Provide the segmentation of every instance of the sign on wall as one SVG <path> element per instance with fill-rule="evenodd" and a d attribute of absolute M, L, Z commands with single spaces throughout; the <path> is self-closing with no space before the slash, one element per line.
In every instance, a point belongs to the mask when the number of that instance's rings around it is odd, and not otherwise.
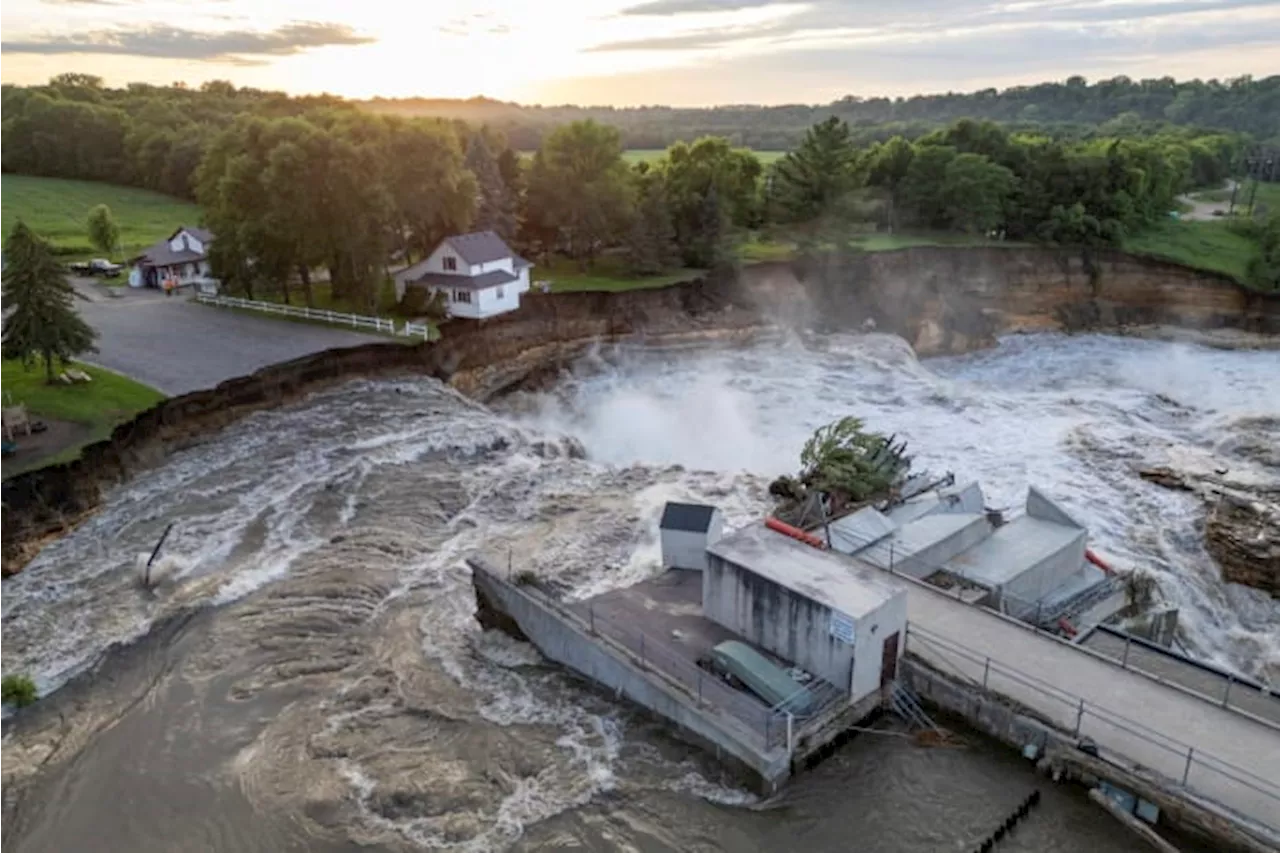
<path fill-rule="evenodd" d="M 832 610 L 830 616 L 829 633 L 840 642 L 849 645 L 854 645 L 855 639 L 855 622 L 853 618 L 837 610 Z"/>

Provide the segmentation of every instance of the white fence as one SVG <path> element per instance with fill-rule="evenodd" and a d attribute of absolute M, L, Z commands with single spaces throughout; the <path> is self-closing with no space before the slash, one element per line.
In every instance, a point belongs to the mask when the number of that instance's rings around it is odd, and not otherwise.
<path fill-rule="evenodd" d="M 378 332 L 432 340 L 438 339 L 439 333 L 431 324 L 405 322 L 399 330 L 394 319 L 348 313 L 232 297 L 196 293 L 195 300 L 200 303 L 217 306 L 247 309 L 272 314 L 301 318 L 360 329 L 369 329 Z"/>

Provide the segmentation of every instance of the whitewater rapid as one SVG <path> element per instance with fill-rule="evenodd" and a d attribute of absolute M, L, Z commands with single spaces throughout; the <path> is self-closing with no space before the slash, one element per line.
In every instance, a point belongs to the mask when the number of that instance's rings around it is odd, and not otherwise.
<path fill-rule="evenodd" d="M 801 445 L 814 429 L 848 413 L 908 441 L 918 467 L 982 481 L 990 506 L 1019 508 L 1030 485 L 1043 489 L 1090 529 L 1091 545 L 1121 567 L 1151 572 L 1164 602 L 1179 609 L 1183 640 L 1197 654 L 1252 676 L 1280 678 L 1280 608 L 1262 592 L 1224 584 L 1201 542 L 1203 506 L 1191 495 L 1161 489 L 1136 477 L 1136 467 L 1188 460 L 1243 469 L 1255 480 L 1280 485 L 1280 471 L 1232 453 L 1241 442 L 1275 443 L 1276 435 L 1253 435 L 1280 414 L 1280 352 L 1223 351 L 1146 340 L 1046 335 L 1008 338 L 986 353 L 920 362 L 898 338 L 873 334 L 670 354 L 622 347 L 595 352 L 546 392 L 517 394 L 486 408 L 429 379 L 354 381 L 281 409 L 253 415 L 110 492 L 101 509 L 3 586 L 3 671 L 29 671 L 46 694 L 181 613 L 216 611 L 207 635 L 179 668 L 196 686 L 231 678 L 236 702 L 285 684 L 308 686 L 315 698 L 287 706 L 232 762 L 244 788 L 260 797 L 343 803 L 336 819 L 360 840 L 407 839 L 417 846 L 486 850 L 511 844 L 527 827 L 631 785 L 742 802 L 743 794 L 708 780 L 706 765 L 636 740 L 633 720 L 539 663 L 532 648 L 477 629 L 465 557 L 477 550 L 562 581 L 579 597 L 646 577 L 658 570 L 657 516 L 666 499 L 700 500 L 720 505 L 734 526 L 768 510 L 767 482 L 794 468 Z M 177 522 L 164 554 L 173 575 L 155 595 L 136 588 L 133 566 L 171 521 Z"/>

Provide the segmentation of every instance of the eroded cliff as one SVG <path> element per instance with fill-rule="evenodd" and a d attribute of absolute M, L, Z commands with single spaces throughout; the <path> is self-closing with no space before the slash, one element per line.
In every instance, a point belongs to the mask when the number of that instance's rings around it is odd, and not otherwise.
<path fill-rule="evenodd" d="M 1142 324 L 1204 329 L 1226 328 L 1280 336 L 1280 297 L 1254 294 L 1225 279 L 1120 253 L 1082 255 L 1079 251 L 1006 248 L 974 249 L 918 248 L 894 252 L 831 254 L 791 264 L 765 264 L 668 288 L 610 293 L 530 294 L 518 312 L 481 323 L 456 321 L 447 325 L 445 339 L 435 344 L 382 343 L 324 352 L 270 367 L 211 389 L 168 400 L 116 429 L 110 439 L 87 447 L 79 460 L 18 475 L 3 484 L 3 570 L 6 575 L 21 568 L 48 538 L 58 535 L 96 507 L 102 490 L 163 459 L 167 453 L 256 410 L 278 406 L 327 384 L 353 377 L 409 372 L 437 376 L 478 400 L 564 366 L 595 344 L 628 340 L 664 344 L 745 339 L 776 327 L 857 330 L 872 321 L 878 329 L 902 334 L 921 355 L 960 352 L 991 345 L 999 334 L 1012 330 L 1111 329 Z"/>

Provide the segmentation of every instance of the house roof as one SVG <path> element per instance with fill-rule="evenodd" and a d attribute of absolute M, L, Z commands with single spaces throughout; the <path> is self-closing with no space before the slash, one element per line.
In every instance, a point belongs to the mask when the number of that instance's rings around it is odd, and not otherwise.
<path fill-rule="evenodd" d="M 167 266 L 198 261 L 206 258 L 206 253 L 187 250 L 173 251 L 169 245 L 171 240 L 184 231 L 206 245 L 215 239 L 214 234 L 206 229 L 194 227 L 180 226 L 165 240 L 159 241 L 134 258 L 132 262 L 138 262 L 150 266 Z"/>
<path fill-rule="evenodd" d="M 856 619 L 873 612 L 886 602 L 905 595 L 905 590 L 883 571 L 857 559 L 815 548 L 772 530 L 757 521 L 708 546 L 709 553 L 750 573 L 766 579 L 799 595 Z"/>
<path fill-rule="evenodd" d="M 168 240 L 171 240 L 184 230 L 202 243 L 210 242 L 215 239 L 214 234 L 207 229 L 199 227 L 187 226 L 180 226 L 169 236 Z"/>
<path fill-rule="evenodd" d="M 418 284 L 466 290 L 479 290 L 503 285 L 518 281 L 518 277 L 503 270 L 496 270 L 476 276 L 426 272 L 416 278 L 406 282 L 406 284 Z"/>
<path fill-rule="evenodd" d="M 660 523 L 660 529 L 669 530 L 678 530 L 692 532 L 707 532 L 710 528 L 713 515 L 716 511 L 716 507 L 704 505 L 668 502 L 665 506 Z"/>
<path fill-rule="evenodd" d="M 500 236 L 491 230 L 446 237 L 444 242 L 451 246 L 463 260 L 472 266 L 506 258 L 515 258 L 515 254 Z"/>

